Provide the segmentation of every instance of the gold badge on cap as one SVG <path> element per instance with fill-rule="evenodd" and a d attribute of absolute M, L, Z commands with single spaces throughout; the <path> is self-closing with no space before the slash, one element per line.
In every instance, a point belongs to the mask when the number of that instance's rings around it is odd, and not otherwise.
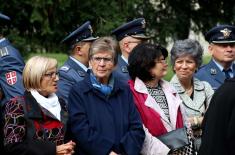
<path fill-rule="evenodd" d="M 222 33 L 223 33 L 224 38 L 228 38 L 230 35 L 232 31 L 226 28 L 222 30 L 219 31 Z"/>
<path fill-rule="evenodd" d="M 142 27 L 143 28 L 147 27 L 146 26 L 146 24 L 145 20 L 143 20 L 141 21 Z"/>
<path fill-rule="evenodd" d="M 92 34 L 93 32 L 93 30 L 90 24 L 88 27 L 88 30 L 89 28 Z"/>

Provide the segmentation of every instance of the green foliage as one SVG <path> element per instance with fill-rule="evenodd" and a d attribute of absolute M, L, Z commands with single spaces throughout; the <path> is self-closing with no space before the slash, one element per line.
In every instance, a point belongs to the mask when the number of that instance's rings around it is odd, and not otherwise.
<path fill-rule="evenodd" d="M 25 61 L 26 61 L 33 56 L 39 55 L 53 58 L 57 59 L 59 68 L 61 66 L 62 66 L 67 59 L 69 57 L 65 54 L 61 53 L 32 53 L 23 59 L 25 59 Z"/>
<path fill-rule="evenodd" d="M 11 23 L 9 37 L 25 56 L 26 55 L 31 52 L 38 51 L 48 52 L 55 51 L 57 52 L 62 51 L 67 47 L 60 46 L 60 41 L 70 32 L 74 30 L 79 25 L 88 20 L 91 21 L 95 34 L 99 36 L 103 36 L 110 35 L 111 30 L 124 23 L 134 18 L 143 17 L 146 19 L 147 25 L 147 32 L 152 36 L 152 42 L 156 42 L 167 46 L 169 39 L 175 40 L 188 38 L 190 29 L 196 32 L 205 32 L 218 23 L 223 23 L 234 24 L 235 20 L 235 3 L 230 0 L 223 1 L 219 0 L 190 0 L 186 1 L 176 0 L 111 0 L 56 0 L 26 0 L 22 1 L 14 0 L 10 1 L 1 1 L 0 6 L 0 11 L 5 14 L 11 17 L 12 21 Z"/>

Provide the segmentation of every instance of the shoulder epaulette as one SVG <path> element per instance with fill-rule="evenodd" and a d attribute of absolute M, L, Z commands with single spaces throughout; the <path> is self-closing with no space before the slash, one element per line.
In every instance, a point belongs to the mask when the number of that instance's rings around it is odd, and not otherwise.
<path fill-rule="evenodd" d="M 70 68 L 70 66 L 66 65 L 63 66 L 59 69 L 62 71 L 63 71 L 67 72 Z"/>

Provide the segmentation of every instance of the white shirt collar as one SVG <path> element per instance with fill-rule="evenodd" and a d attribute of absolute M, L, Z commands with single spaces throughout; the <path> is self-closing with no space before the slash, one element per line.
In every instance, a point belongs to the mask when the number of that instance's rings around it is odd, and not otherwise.
<path fill-rule="evenodd" d="M 224 68 L 223 67 L 222 65 L 217 62 L 217 61 L 213 59 L 214 62 L 220 70 L 222 72 Z M 233 62 L 229 68 L 232 70 L 233 73 L 233 66 L 232 68 L 233 64 L 232 66 Z"/>
<path fill-rule="evenodd" d="M 86 72 L 87 72 L 88 68 L 83 64 L 73 57 L 72 56 L 68 56 L 76 63 Z"/>
<path fill-rule="evenodd" d="M 122 54 L 121 57 L 128 65 L 128 59 L 126 59 Z"/>

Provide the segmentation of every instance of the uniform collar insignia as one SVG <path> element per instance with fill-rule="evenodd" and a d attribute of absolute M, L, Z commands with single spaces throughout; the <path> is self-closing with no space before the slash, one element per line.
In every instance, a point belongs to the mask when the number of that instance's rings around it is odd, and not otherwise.
<path fill-rule="evenodd" d="M 222 33 L 223 33 L 224 38 L 228 38 L 230 35 L 232 31 L 226 28 L 222 30 L 219 31 Z"/>
<path fill-rule="evenodd" d="M 211 68 L 210 71 L 210 72 L 212 75 L 216 75 L 217 74 L 217 70 L 215 68 Z"/>
<path fill-rule="evenodd" d="M 80 77 L 84 77 L 85 75 L 86 74 L 82 71 L 78 70 L 78 73 Z"/>
<path fill-rule="evenodd" d="M 127 66 L 121 66 L 121 71 L 124 73 L 128 73 L 128 71 Z"/>

